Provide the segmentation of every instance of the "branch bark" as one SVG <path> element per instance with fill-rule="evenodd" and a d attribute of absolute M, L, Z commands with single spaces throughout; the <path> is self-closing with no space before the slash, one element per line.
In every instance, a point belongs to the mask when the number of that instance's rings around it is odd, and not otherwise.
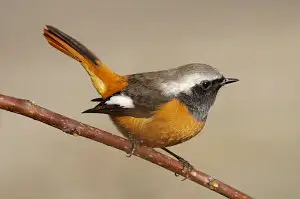
<path fill-rule="evenodd" d="M 0 109 L 2 109 L 25 116 L 44 123 L 61 130 L 71 135 L 76 135 L 84 137 L 104 144 L 126 152 L 130 152 L 131 145 L 128 140 L 110 133 L 103 130 L 92 127 L 46 109 L 35 104 L 35 103 L 28 100 L 20 99 L 0 94 Z M 214 179 L 204 172 L 193 169 L 190 174 L 189 179 L 228 198 L 237 199 L 251 199 L 252 197 L 218 180 Z M 182 164 L 178 161 L 156 151 L 151 148 L 143 146 L 137 146 L 134 156 L 135 155 L 139 157 L 180 175 L 185 177 L 185 173 L 182 169 Z"/>

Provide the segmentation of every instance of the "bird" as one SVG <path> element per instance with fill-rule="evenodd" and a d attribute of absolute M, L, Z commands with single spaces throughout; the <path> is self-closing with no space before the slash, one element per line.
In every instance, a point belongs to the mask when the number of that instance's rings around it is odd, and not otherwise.
<path fill-rule="evenodd" d="M 199 134 L 204 127 L 207 120 L 208 114 L 216 99 L 219 90 L 226 85 L 239 81 L 239 79 L 226 77 L 217 69 L 211 65 L 200 63 L 191 63 L 177 66 L 172 68 L 125 75 L 121 75 L 114 72 L 105 64 L 91 51 L 85 46 L 74 38 L 56 27 L 47 24 L 43 30 L 43 35 L 50 45 L 79 62 L 89 75 L 93 85 L 100 96 L 90 101 L 97 102 L 96 106 L 82 112 L 84 113 L 93 113 L 106 114 L 121 133 L 124 136 L 131 142 L 132 146 L 128 156 L 133 155 L 138 145 L 144 145 L 153 148 L 160 148 L 180 161 L 183 165 L 183 169 L 187 168 L 187 174 L 194 167 L 187 161 L 167 148 L 187 141 Z"/>

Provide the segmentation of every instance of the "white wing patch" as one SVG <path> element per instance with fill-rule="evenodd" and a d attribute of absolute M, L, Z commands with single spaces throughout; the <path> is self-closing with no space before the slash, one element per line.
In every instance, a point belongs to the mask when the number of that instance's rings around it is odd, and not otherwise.
<path fill-rule="evenodd" d="M 165 95 L 178 95 L 178 94 L 183 92 L 185 93 L 189 93 L 192 87 L 198 84 L 204 80 L 212 80 L 218 78 L 218 76 L 206 76 L 202 74 L 193 74 L 191 75 L 185 76 L 180 79 L 176 81 L 172 81 L 166 82 L 161 84 L 161 88 L 163 91 Z"/>
<path fill-rule="evenodd" d="M 118 105 L 124 108 L 134 108 L 133 100 L 129 97 L 124 95 L 115 95 L 117 96 L 112 96 L 109 100 L 105 102 L 105 104 L 110 105 Z"/>

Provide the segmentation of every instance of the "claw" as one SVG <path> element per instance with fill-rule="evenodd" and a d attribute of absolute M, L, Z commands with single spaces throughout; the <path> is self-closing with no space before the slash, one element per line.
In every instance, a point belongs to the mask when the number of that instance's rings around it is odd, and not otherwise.
<path fill-rule="evenodd" d="M 194 168 L 190 163 L 178 155 L 174 153 L 168 149 L 166 148 L 161 148 L 165 151 L 174 157 L 180 162 L 181 162 L 183 166 L 182 171 L 183 172 L 184 172 L 186 168 L 187 172 L 186 170 L 186 175 L 184 179 L 182 179 L 182 181 L 186 180 L 189 176 L 190 173 Z M 179 176 L 179 174 L 177 173 L 175 173 L 175 176 Z"/>
<path fill-rule="evenodd" d="M 186 169 L 186 175 L 182 180 L 182 181 L 186 180 L 189 176 L 190 173 L 194 168 L 190 163 L 182 158 L 178 158 L 178 162 L 179 160 L 183 165 L 182 171 L 183 173 Z M 177 175 L 178 177 L 178 174 L 175 174 L 175 176 Z"/>

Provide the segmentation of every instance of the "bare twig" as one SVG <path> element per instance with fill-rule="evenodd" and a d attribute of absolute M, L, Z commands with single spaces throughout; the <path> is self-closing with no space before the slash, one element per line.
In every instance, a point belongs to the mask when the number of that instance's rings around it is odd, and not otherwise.
<path fill-rule="evenodd" d="M 0 108 L 8 111 L 20 114 L 49 125 L 61 130 L 66 133 L 80 136 L 99 142 L 126 152 L 130 151 L 131 144 L 125 139 L 107 132 L 90 126 L 53 112 L 39 106 L 28 100 L 20 99 L 0 94 Z M 218 180 L 212 179 L 209 175 L 197 170 L 192 170 L 189 179 L 222 195 L 228 198 L 237 199 L 250 199 L 251 197 L 224 183 Z M 143 146 L 138 146 L 134 154 L 137 156 L 178 174 L 185 176 L 185 172 L 182 169 L 182 164 L 176 160 L 157 152 L 151 148 Z"/>

